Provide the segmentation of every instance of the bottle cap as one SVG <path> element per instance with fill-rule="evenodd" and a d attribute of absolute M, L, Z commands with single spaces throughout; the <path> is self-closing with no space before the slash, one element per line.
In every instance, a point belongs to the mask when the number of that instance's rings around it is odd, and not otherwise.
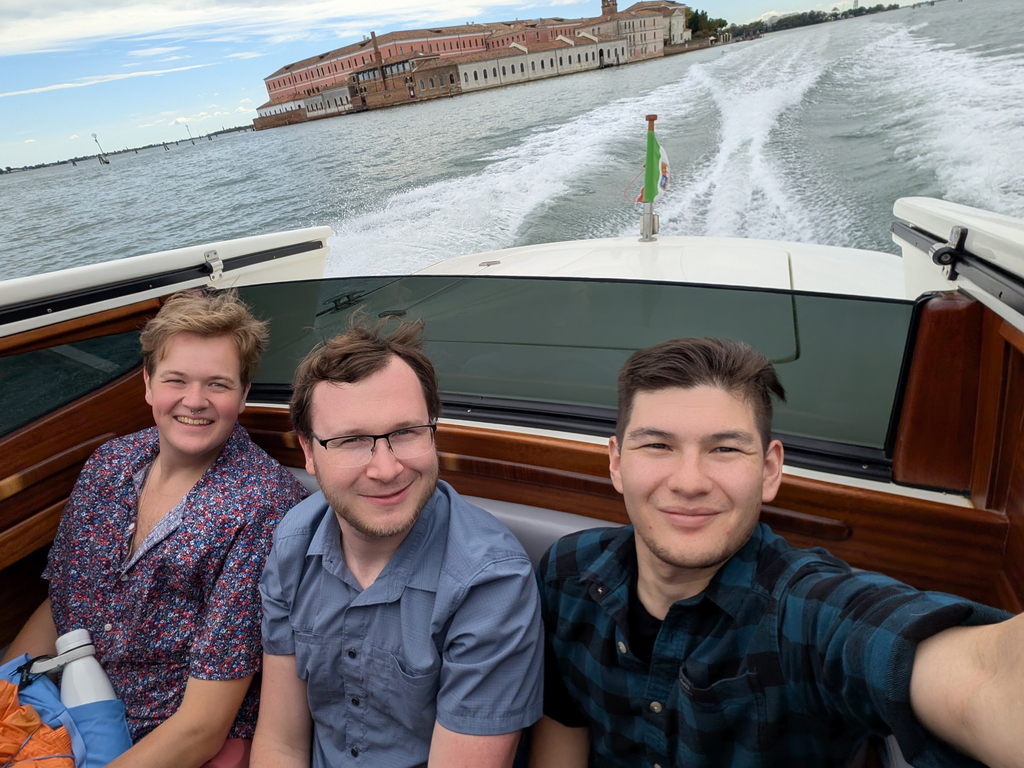
<path fill-rule="evenodd" d="M 92 644 L 90 633 L 87 629 L 76 629 L 58 637 L 55 644 L 58 655 L 62 654 L 79 647 Z"/>

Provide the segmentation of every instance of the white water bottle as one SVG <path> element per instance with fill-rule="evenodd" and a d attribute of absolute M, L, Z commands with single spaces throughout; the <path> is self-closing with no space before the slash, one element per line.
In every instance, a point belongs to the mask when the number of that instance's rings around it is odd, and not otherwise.
<path fill-rule="evenodd" d="M 117 697 L 107 676 L 95 656 L 95 648 L 92 643 L 90 633 L 85 629 L 77 629 L 60 636 L 56 641 L 57 658 L 53 661 L 59 661 L 61 657 L 66 655 L 71 658 L 63 667 L 60 691 L 61 702 L 69 708 L 97 701 L 117 699 Z"/>

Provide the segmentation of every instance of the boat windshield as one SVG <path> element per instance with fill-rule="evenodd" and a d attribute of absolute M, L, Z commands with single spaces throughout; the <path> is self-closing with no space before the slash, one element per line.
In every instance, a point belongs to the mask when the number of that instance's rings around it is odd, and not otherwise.
<path fill-rule="evenodd" d="M 271 319 L 271 341 L 249 399 L 256 401 L 286 401 L 295 365 L 318 341 L 344 331 L 356 311 L 368 319 L 425 320 L 428 352 L 436 367 L 447 417 L 530 425 L 607 435 L 614 431 L 617 371 L 633 351 L 668 339 L 686 336 L 715 336 L 746 341 L 774 361 L 789 398 L 777 407 L 774 426 L 791 457 L 804 451 L 819 457 L 832 456 L 863 467 L 869 475 L 885 475 L 904 361 L 914 314 L 914 302 L 770 290 L 652 282 L 586 279 L 428 276 L 345 278 L 250 287 L 239 291 L 259 316 Z"/>

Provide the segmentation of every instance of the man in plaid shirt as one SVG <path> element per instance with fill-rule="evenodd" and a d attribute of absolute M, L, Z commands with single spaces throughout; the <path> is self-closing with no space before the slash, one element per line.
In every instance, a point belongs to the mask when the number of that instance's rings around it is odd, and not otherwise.
<path fill-rule="evenodd" d="M 539 573 L 547 645 L 545 715 L 533 730 L 533 768 L 590 766 L 746 768 L 756 766 L 843 766 L 869 734 L 895 735 L 907 759 L 917 766 L 978 765 L 974 758 L 993 766 L 1024 766 L 1024 615 L 1004 622 L 1009 614 L 949 595 L 919 591 L 878 574 L 856 572 L 822 550 L 796 550 L 757 521 L 761 504 L 773 500 L 782 479 L 783 446 L 770 438 L 772 394 L 784 400 L 784 391 L 769 361 L 744 343 L 684 338 L 635 353 L 619 376 L 619 424 L 609 446 L 611 480 L 623 496 L 633 526 L 585 531 L 560 539 L 542 560 Z"/>

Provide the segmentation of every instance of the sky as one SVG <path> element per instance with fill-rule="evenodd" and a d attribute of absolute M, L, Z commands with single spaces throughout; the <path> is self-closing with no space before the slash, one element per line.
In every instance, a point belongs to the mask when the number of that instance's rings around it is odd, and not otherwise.
<path fill-rule="evenodd" d="M 96 153 L 96 140 L 105 152 L 181 139 L 250 123 L 267 97 L 263 80 L 283 65 L 361 40 L 365 34 L 432 26 L 557 16 L 571 19 L 600 14 L 600 0 L 536 0 L 517 4 L 497 0 L 147 0 L 0 0 L 0 168 L 53 162 Z M 809 0 L 697 0 L 690 6 L 737 24 L 786 12 L 831 8 L 838 3 Z M 632 2 L 619 0 L 620 10 Z"/>

